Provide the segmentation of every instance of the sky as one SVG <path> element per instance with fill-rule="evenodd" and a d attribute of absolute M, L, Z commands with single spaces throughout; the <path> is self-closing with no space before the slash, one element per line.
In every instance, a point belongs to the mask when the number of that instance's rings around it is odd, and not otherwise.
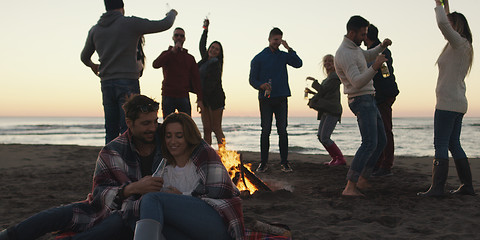
<path fill-rule="evenodd" d="M 352 15 L 361 15 L 379 28 L 379 39 L 390 38 L 393 43 L 391 47 L 394 69 L 400 93 L 393 107 L 393 117 L 433 117 L 435 105 L 435 89 L 438 70 L 435 63 L 446 42 L 437 27 L 434 12 L 435 0 L 369 1 L 345 0 L 340 1 L 306 0 L 291 1 L 283 0 L 240 1 L 222 0 L 208 0 L 204 1 L 188 0 L 167 1 L 163 0 L 124 0 L 126 15 L 158 20 L 164 17 L 168 7 L 176 9 L 179 13 L 173 27 L 167 31 L 145 36 L 146 69 L 140 80 L 141 93 L 161 101 L 162 70 L 152 68 L 152 61 L 172 43 L 172 35 L 174 27 L 183 27 L 186 32 L 185 48 L 199 61 L 198 43 L 202 32 L 203 19 L 208 15 L 210 22 L 208 44 L 215 40 L 222 42 L 224 50 L 223 86 L 227 97 L 224 116 L 259 116 L 257 91 L 250 86 L 248 81 L 251 59 L 268 45 L 268 33 L 274 27 L 279 27 L 284 33 L 283 37 L 304 62 L 300 69 L 288 67 L 290 87 L 293 95 L 289 98 L 289 116 L 316 116 L 316 112 L 308 107 L 303 95 L 307 76 L 324 79 L 320 61 L 325 54 L 334 54 L 346 33 L 345 25 Z M 80 53 L 84 45 L 88 30 L 94 25 L 105 10 L 103 0 L 70 1 L 60 0 L 28 1 L 8 1 L 2 5 L 0 19 L 2 34 L 0 41 L 0 75 L 2 90 L 0 97 L 0 116 L 103 116 L 103 110 L 99 78 L 80 61 Z M 480 0 L 451 0 L 451 10 L 463 13 L 468 19 L 473 36 L 474 50 L 479 50 L 480 26 Z M 471 72 L 466 80 L 469 109 L 465 117 L 480 117 L 480 95 L 476 91 L 480 90 L 480 61 L 476 57 Z M 341 94 L 345 117 L 353 116 L 348 107 L 346 95 Z M 95 53 L 91 59 L 98 63 L 98 57 Z M 197 96 L 191 95 L 192 104 Z"/>

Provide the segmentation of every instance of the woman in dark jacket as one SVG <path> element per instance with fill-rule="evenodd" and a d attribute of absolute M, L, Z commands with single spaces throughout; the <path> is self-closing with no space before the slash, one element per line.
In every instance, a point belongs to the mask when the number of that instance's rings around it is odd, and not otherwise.
<path fill-rule="evenodd" d="M 207 18 L 204 22 L 204 31 L 201 37 L 199 46 L 202 59 L 198 63 L 202 87 L 204 109 L 201 113 L 204 135 L 204 139 L 208 144 L 212 145 L 212 132 L 214 132 L 219 145 L 221 145 L 225 139 L 225 137 L 221 127 L 223 112 L 225 105 L 225 94 L 222 87 L 223 55 L 223 49 L 221 44 L 217 41 L 212 42 L 207 50 L 206 46 L 209 22 Z"/>
<path fill-rule="evenodd" d="M 310 101 L 308 106 L 318 111 L 317 119 L 320 120 L 317 137 L 332 158 L 330 162 L 326 162 L 323 164 L 332 166 L 341 165 L 345 165 L 346 162 L 342 153 L 333 140 L 331 140 L 331 135 L 337 124 L 340 120 L 342 112 L 342 107 L 340 101 L 340 86 L 341 82 L 335 71 L 334 62 L 334 56 L 329 54 L 325 56 L 322 59 L 324 70 L 327 74 L 327 78 L 323 80 L 321 84 L 313 77 L 306 77 L 310 80 L 313 80 L 312 87 L 317 91 Z"/>

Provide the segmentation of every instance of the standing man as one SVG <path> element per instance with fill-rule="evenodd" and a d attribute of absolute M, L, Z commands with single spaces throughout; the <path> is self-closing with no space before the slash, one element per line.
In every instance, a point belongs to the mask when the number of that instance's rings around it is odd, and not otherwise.
<path fill-rule="evenodd" d="M 163 68 L 164 79 L 162 83 L 162 112 L 164 120 L 170 113 L 176 112 L 175 110 L 186 113 L 191 117 L 191 107 L 189 95 L 189 92 L 194 92 L 197 96 L 197 110 L 198 108 L 200 113 L 203 109 L 201 84 L 199 70 L 194 57 L 188 53 L 188 50 L 183 48 L 183 45 L 186 39 L 185 32 L 182 28 L 177 27 L 175 30 L 172 38 L 174 42 L 174 46 L 170 46 L 167 50 L 163 52 L 154 60 L 153 65 L 154 69 Z"/>
<path fill-rule="evenodd" d="M 163 186 L 163 178 L 152 177 L 152 174 L 162 160 L 161 143 L 158 128 L 158 113 L 159 103 L 143 95 L 131 95 L 123 106 L 125 112 L 128 129 L 120 136 L 103 147 L 98 156 L 93 177 L 92 192 L 88 194 L 87 200 L 49 209 L 36 214 L 14 226 L 9 227 L 6 231 L 0 232 L 0 239 L 35 239 L 49 232 L 58 231 L 72 231 L 77 234 L 71 239 L 132 239 L 136 221 L 139 220 L 141 195 L 148 193 L 160 191 Z"/>
<path fill-rule="evenodd" d="M 373 79 L 373 83 L 375 90 L 375 98 L 377 106 L 382 118 L 385 130 L 387 143 L 376 164 L 375 170 L 371 175 L 375 177 L 387 176 L 392 175 L 391 169 L 394 161 L 394 138 L 392 130 L 393 125 L 392 122 L 392 106 L 396 99 L 396 97 L 399 93 L 398 87 L 395 78 L 393 66 L 393 61 L 391 51 L 387 48 L 382 52 L 387 60 L 386 62 L 390 75 L 384 77 L 381 71 L 377 72 Z M 372 23 L 368 28 L 367 36 L 365 40 L 365 44 L 369 50 L 381 44 L 380 40 L 378 38 L 378 29 Z"/>
<path fill-rule="evenodd" d="M 249 79 L 250 85 L 258 90 L 259 105 L 261 117 L 261 137 L 260 141 L 261 149 L 261 162 L 256 171 L 263 172 L 267 170 L 270 142 L 269 138 L 271 131 L 273 114 L 275 114 L 277 132 L 279 136 L 279 145 L 281 160 L 281 169 L 285 172 L 293 171 L 287 159 L 288 155 L 288 137 L 287 130 L 288 108 L 287 97 L 291 96 L 288 80 L 287 65 L 297 68 L 302 67 L 302 61 L 293 49 L 282 38 L 284 33 L 278 28 L 273 28 L 270 32 L 268 40 L 270 44 L 264 50 L 255 56 L 251 62 L 251 67 Z M 288 53 L 278 49 L 282 44 L 288 51 Z"/>
<path fill-rule="evenodd" d="M 140 93 L 139 79 L 141 72 L 137 65 L 137 46 L 140 38 L 145 34 L 160 32 L 168 29 L 172 26 L 177 14 L 176 10 L 171 10 L 164 19 L 152 21 L 136 17 L 125 17 L 124 5 L 122 0 L 104 0 L 105 6 L 107 12 L 103 14 L 95 25 L 89 31 L 85 45 L 81 53 L 81 59 L 84 64 L 92 69 L 93 72 L 100 77 L 105 120 L 106 144 L 121 134 L 128 128 L 125 122 L 125 115 L 122 109 L 123 104 L 128 95 Z M 96 64 L 92 62 L 91 57 L 95 51 L 98 53 L 100 64 Z"/>
<path fill-rule="evenodd" d="M 374 97 L 375 90 L 372 79 L 381 67 L 382 63 L 387 60 L 384 55 L 379 55 L 387 46 L 391 45 L 391 41 L 387 38 L 381 44 L 374 48 L 366 51 L 360 48 L 360 46 L 366 37 L 369 24 L 367 20 L 360 16 L 352 16 L 347 24 L 347 33 L 335 55 L 335 69 L 344 86 L 344 93 L 348 95 L 349 106 L 352 112 L 356 115 L 358 124 L 362 139 L 362 142 L 354 157 L 347 175 L 347 184 L 341 195 L 356 196 L 364 196 L 358 189 L 365 189 L 369 187 L 368 180 L 375 166 L 377 160 L 384 148 L 386 141 L 385 132 L 380 114 L 377 108 Z M 367 62 L 375 60 L 371 67 L 367 67 Z"/>

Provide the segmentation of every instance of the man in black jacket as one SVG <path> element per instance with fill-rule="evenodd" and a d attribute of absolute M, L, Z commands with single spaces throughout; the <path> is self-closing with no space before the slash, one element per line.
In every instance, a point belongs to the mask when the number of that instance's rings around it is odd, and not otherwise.
<path fill-rule="evenodd" d="M 393 165 L 394 157 L 394 141 L 392 129 L 392 106 L 396 99 L 396 97 L 399 93 L 398 87 L 395 78 L 393 66 L 393 61 L 390 50 L 386 48 L 383 53 L 387 59 L 386 63 L 389 71 L 389 76 L 384 76 L 380 70 L 373 78 L 375 91 L 375 97 L 378 109 L 381 115 L 384 125 L 387 140 L 387 144 L 384 150 L 378 159 L 375 170 L 372 175 L 378 177 L 392 175 L 391 169 Z M 374 48 L 376 46 L 381 43 L 378 37 L 378 29 L 371 23 L 368 29 L 367 37 L 364 42 L 368 49 Z"/>

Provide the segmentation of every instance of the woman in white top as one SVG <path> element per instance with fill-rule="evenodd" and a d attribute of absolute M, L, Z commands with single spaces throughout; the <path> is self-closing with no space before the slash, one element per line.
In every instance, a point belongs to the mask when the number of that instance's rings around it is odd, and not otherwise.
<path fill-rule="evenodd" d="M 461 185 L 457 190 L 451 191 L 452 193 L 466 195 L 475 195 L 472 183 L 472 177 L 468 159 L 460 143 L 460 137 L 463 117 L 467 110 L 466 88 L 464 80 L 471 68 L 473 59 L 472 35 L 467 20 L 463 14 L 457 12 L 449 13 L 449 7 L 448 0 L 443 1 L 444 7 L 440 0 L 435 0 L 436 4 L 435 12 L 438 26 L 444 37 L 448 41 L 437 61 L 439 72 L 436 89 L 436 106 L 434 120 L 434 136 L 435 158 L 433 163 L 432 178 L 432 184 L 429 190 L 423 193 L 419 193 L 420 196 L 443 196 L 446 181 L 448 173 L 448 151 L 450 151 L 454 160 Z"/>

